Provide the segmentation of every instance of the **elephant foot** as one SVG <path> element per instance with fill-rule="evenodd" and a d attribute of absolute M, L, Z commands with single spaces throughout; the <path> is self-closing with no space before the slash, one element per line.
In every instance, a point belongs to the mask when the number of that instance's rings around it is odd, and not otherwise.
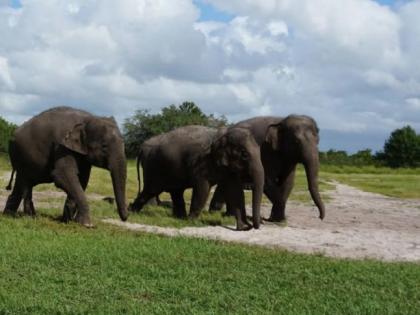
<path fill-rule="evenodd" d="M 252 225 L 244 225 L 242 226 L 237 226 L 236 230 L 239 231 L 248 231 L 252 229 Z"/>
<path fill-rule="evenodd" d="M 239 231 L 248 231 L 252 229 L 252 225 L 249 223 L 245 221 L 246 222 L 238 221 L 237 220 L 237 225 L 236 230 Z"/>
<path fill-rule="evenodd" d="M 136 212 L 136 210 L 133 205 L 133 203 L 131 203 L 129 204 L 127 210 L 128 208 L 128 211 L 132 212 Z"/>
<path fill-rule="evenodd" d="M 143 205 L 139 206 L 135 204 L 137 203 L 130 203 L 127 208 L 129 212 L 138 213 L 140 212 L 143 207 Z"/>
<path fill-rule="evenodd" d="M 287 219 L 285 218 L 273 218 L 271 217 L 267 219 L 264 219 L 265 221 L 273 223 L 279 226 L 287 226 Z"/>
<path fill-rule="evenodd" d="M 89 228 L 93 228 L 94 226 L 91 222 L 91 221 L 88 215 L 80 216 L 82 215 L 77 215 L 75 219 L 76 222 L 84 226 L 85 227 Z"/>
<path fill-rule="evenodd" d="M 9 216 L 16 217 L 17 213 L 17 211 L 14 211 L 8 208 L 6 208 L 5 210 L 4 208 L 3 215 Z"/>
<path fill-rule="evenodd" d="M 24 215 L 30 217 L 36 217 L 36 213 L 34 212 L 24 212 Z"/>
<path fill-rule="evenodd" d="M 224 203 L 213 203 L 211 204 L 210 204 L 209 208 L 209 212 L 214 212 L 222 210 L 222 209 L 224 205 Z"/>
<path fill-rule="evenodd" d="M 264 224 L 264 221 L 268 221 L 269 220 L 262 217 L 260 217 L 259 223 L 262 224 Z M 247 219 L 252 221 L 253 219 L 253 217 L 251 216 L 247 216 Z"/>
<path fill-rule="evenodd" d="M 27 216 L 34 217 L 36 216 L 36 212 L 32 202 L 28 205 L 29 206 L 24 207 L 24 214 Z"/>
<path fill-rule="evenodd" d="M 274 223 L 286 223 L 287 221 L 287 219 L 286 218 L 282 219 L 278 219 L 268 218 L 266 221 Z"/>
<path fill-rule="evenodd" d="M 181 219 L 187 219 L 188 217 L 186 211 L 181 209 L 176 209 L 176 207 L 173 211 L 173 214 L 176 218 Z"/>
<path fill-rule="evenodd" d="M 197 212 L 192 211 L 191 213 L 190 211 L 189 218 L 190 219 L 194 220 L 198 218 L 200 214 L 201 213 Z"/>

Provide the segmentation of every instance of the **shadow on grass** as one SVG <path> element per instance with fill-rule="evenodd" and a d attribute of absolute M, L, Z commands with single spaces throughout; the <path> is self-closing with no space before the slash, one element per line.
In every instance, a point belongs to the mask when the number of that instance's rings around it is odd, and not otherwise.
<path fill-rule="evenodd" d="M 164 202 L 158 206 L 154 205 L 146 205 L 140 212 L 130 213 L 129 220 L 131 222 L 164 227 L 173 227 L 177 228 L 190 227 L 221 226 L 229 227 L 229 225 L 233 225 L 235 222 L 234 218 L 230 217 L 224 217 L 221 212 L 214 212 L 202 211 L 199 217 L 195 219 L 187 218 L 178 218 L 174 216 L 173 217 L 171 203 L 169 202 Z"/>

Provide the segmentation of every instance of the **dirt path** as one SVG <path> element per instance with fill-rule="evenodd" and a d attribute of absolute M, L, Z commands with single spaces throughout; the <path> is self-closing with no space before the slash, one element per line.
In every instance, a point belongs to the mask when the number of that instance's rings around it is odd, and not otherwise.
<path fill-rule="evenodd" d="M 322 253 L 328 256 L 348 258 L 373 258 L 388 261 L 413 261 L 420 262 L 420 200 L 402 200 L 371 193 L 364 192 L 346 185 L 335 183 L 336 189 L 330 193 L 331 200 L 327 205 L 327 214 L 325 220 L 321 221 L 317 218 L 318 214 L 316 207 L 290 202 L 287 207 L 288 227 L 281 227 L 268 223 L 264 224 L 260 230 L 253 230 L 245 232 L 237 232 L 228 227 L 191 227 L 179 229 L 150 226 L 140 224 L 128 223 L 110 219 L 103 221 L 133 230 L 172 236 L 182 236 L 195 237 L 272 247 L 283 248 L 304 253 Z M 267 206 L 263 206 L 263 215 L 268 216 L 271 209 Z"/>

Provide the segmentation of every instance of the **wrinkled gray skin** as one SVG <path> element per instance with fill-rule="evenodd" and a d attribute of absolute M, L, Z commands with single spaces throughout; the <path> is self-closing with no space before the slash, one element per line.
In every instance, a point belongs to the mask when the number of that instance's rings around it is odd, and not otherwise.
<path fill-rule="evenodd" d="M 318 154 L 319 131 L 315 121 L 311 117 L 299 115 L 291 115 L 285 118 L 277 117 L 257 117 L 237 123 L 235 127 L 245 128 L 251 132 L 261 149 L 261 158 L 263 163 L 265 174 L 265 181 L 264 192 L 273 204 L 271 214 L 269 220 L 279 222 L 286 219 L 285 212 L 286 203 L 294 184 L 295 170 L 298 163 L 304 164 L 307 179 L 308 187 L 312 198 L 319 210 L 319 216 L 322 220 L 325 215 L 325 208 L 320 196 L 318 186 L 319 155 Z M 220 210 L 223 205 L 223 187 L 219 185 L 214 194 L 210 206 L 210 210 Z"/>
<path fill-rule="evenodd" d="M 197 217 L 204 206 L 212 185 L 221 182 L 226 188 L 222 194 L 237 217 L 237 230 L 245 230 L 251 228 L 246 218 L 244 198 L 242 187 L 244 181 L 253 182 L 253 226 L 258 229 L 260 222 L 260 204 L 263 191 L 264 173 L 259 152 L 259 147 L 248 130 L 240 128 L 224 128 L 217 130 L 201 126 L 186 126 L 152 138 L 143 144 L 139 153 L 137 164 L 139 187 L 139 194 L 128 209 L 139 212 L 147 201 L 165 191 L 170 193 L 173 203 L 173 212 L 176 217 L 187 217 L 183 195 L 186 188 L 193 188 L 189 217 Z M 144 188 L 140 193 L 139 162 L 143 168 Z"/>
<path fill-rule="evenodd" d="M 67 107 L 57 107 L 43 112 L 26 122 L 15 131 L 14 136 L 9 145 L 9 154 L 13 169 L 16 173 L 16 181 L 12 192 L 9 196 L 4 210 L 4 214 L 15 215 L 23 197 L 24 199 L 24 214 L 35 215 L 35 211 L 32 201 L 32 188 L 38 184 L 54 182 L 56 186 L 64 190 L 67 194 L 67 198 L 64 208 L 63 220 L 67 222 L 73 219 L 83 225 L 88 227 L 92 226 L 89 214 L 89 208 L 84 191 L 88 183 L 92 165 L 110 170 L 119 215 L 122 220 L 126 220 L 128 214 L 125 201 L 126 163 L 123 140 L 117 125 L 114 119 L 94 116 L 87 112 Z"/>

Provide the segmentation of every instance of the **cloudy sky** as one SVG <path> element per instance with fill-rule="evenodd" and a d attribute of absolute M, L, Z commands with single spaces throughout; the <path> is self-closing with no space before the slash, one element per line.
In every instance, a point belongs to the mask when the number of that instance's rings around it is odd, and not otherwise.
<path fill-rule="evenodd" d="M 196 102 L 206 113 L 225 114 L 232 122 L 258 115 L 284 115 L 295 113 L 311 115 L 317 120 L 321 130 L 321 149 L 343 149 L 353 152 L 367 147 L 378 151 L 391 131 L 408 124 L 420 131 L 420 0 L 404 1 L 378 0 L 128 0 L 118 1 L 96 0 L 0 0 L 0 115 L 18 124 L 48 107 L 63 104 L 82 108 L 101 115 L 113 115 L 121 122 L 139 108 L 157 111 L 163 106 L 188 100 Z"/>

